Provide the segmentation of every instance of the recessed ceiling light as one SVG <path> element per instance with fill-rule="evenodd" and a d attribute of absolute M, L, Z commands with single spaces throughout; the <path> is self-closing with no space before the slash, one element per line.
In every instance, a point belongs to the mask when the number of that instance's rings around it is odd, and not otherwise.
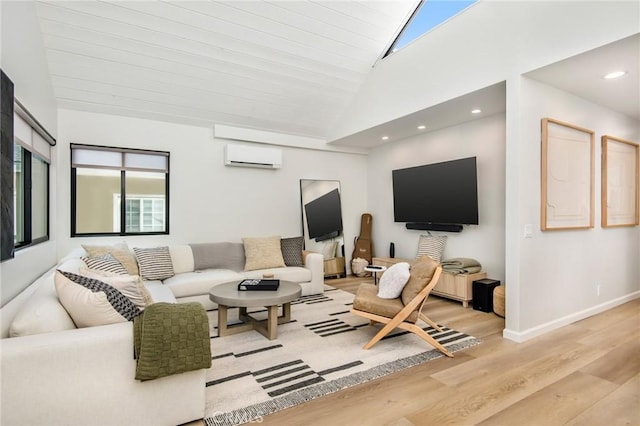
<path fill-rule="evenodd" d="M 419 125 L 417 128 L 417 129 L 422 130 L 423 130 L 427 127 L 424 125 Z"/>
<path fill-rule="evenodd" d="M 388 140 L 390 138 L 388 136 L 384 136 L 380 139 L 384 140 Z"/>
<path fill-rule="evenodd" d="M 478 114 L 482 112 L 481 109 L 477 108 L 475 109 L 474 109 L 470 112 L 473 114 Z"/>
<path fill-rule="evenodd" d="M 616 79 L 621 77 L 627 74 L 627 72 L 625 71 L 613 71 L 615 72 L 611 72 L 603 76 L 604 79 Z"/>

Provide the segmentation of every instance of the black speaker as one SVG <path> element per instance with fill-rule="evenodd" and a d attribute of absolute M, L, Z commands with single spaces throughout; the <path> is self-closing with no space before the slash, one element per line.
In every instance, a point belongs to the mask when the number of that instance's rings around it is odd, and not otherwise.
<path fill-rule="evenodd" d="M 390 243 L 389 252 L 389 256 L 390 258 L 394 258 L 395 256 L 395 246 L 393 242 Z"/>
<path fill-rule="evenodd" d="M 500 285 L 500 281 L 491 279 L 482 279 L 473 281 L 472 286 L 473 309 L 485 312 L 493 312 L 493 292 L 495 288 Z"/>
<path fill-rule="evenodd" d="M 414 230 L 428 230 L 450 232 L 460 232 L 463 230 L 463 226 L 459 224 L 448 224 L 426 223 L 406 223 L 405 226 L 407 229 Z"/>

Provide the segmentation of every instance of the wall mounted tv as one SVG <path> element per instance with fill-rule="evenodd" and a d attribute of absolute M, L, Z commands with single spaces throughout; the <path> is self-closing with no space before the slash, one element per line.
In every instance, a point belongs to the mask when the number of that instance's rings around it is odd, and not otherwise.
<path fill-rule="evenodd" d="M 394 217 L 395 222 L 407 222 L 407 229 L 425 229 L 459 232 L 464 224 L 478 224 L 477 168 L 476 163 L 476 156 L 449 161 L 395 170 L 392 171 L 393 189 Z"/>
<path fill-rule="evenodd" d="M 337 237 L 343 229 L 341 211 L 341 204 L 339 190 L 335 189 L 306 204 L 304 207 L 305 211 L 309 238 L 318 241 L 326 240 L 332 238 Z"/>

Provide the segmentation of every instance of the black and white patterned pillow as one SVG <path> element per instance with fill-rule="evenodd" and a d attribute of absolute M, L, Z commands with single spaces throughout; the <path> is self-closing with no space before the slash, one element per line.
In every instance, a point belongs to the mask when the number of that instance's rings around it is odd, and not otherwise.
<path fill-rule="evenodd" d="M 167 246 L 161 246 L 163 247 L 145 248 L 133 248 L 140 270 L 140 274 L 144 280 L 163 280 L 175 276 L 171 256 Z"/>
<path fill-rule="evenodd" d="M 68 272 L 56 270 L 55 285 L 59 300 L 72 318 L 77 327 L 84 327 L 111 324 L 121 322 L 131 321 L 141 313 L 140 309 L 130 300 L 114 287 L 98 280 Z"/>
<path fill-rule="evenodd" d="M 418 246 L 418 252 L 416 258 L 426 255 L 438 262 L 441 261 L 443 252 L 445 248 L 447 240 L 447 236 L 421 235 Z"/>
<path fill-rule="evenodd" d="M 80 257 L 90 269 L 98 270 L 103 271 L 114 273 L 121 275 L 126 275 L 127 271 L 122 264 L 109 253 L 105 253 L 104 255 L 96 257 L 90 257 L 86 256 Z"/>
<path fill-rule="evenodd" d="M 286 266 L 304 266 L 302 258 L 302 254 L 304 242 L 304 240 L 302 236 L 298 237 L 284 238 L 281 239 L 281 247 L 282 253 Z"/>

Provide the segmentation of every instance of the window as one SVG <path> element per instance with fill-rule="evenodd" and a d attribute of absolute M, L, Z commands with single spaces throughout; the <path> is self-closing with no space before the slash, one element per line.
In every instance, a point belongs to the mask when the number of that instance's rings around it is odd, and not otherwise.
<path fill-rule="evenodd" d="M 71 236 L 103 235 L 169 234 L 169 153 L 165 152 L 71 144 L 72 203 Z"/>
<path fill-rule="evenodd" d="M 387 56 L 406 46 L 408 44 L 422 35 L 460 13 L 479 0 L 422 0 L 418 6 L 383 57 Z"/>
<path fill-rule="evenodd" d="M 40 131 L 32 126 L 34 122 L 29 114 L 24 110 L 22 106 L 17 103 L 14 107 L 13 128 L 14 132 L 13 151 L 13 210 L 14 248 L 21 248 L 49 240 L 49 175 L 50 143 L 42 137 Z"/>

